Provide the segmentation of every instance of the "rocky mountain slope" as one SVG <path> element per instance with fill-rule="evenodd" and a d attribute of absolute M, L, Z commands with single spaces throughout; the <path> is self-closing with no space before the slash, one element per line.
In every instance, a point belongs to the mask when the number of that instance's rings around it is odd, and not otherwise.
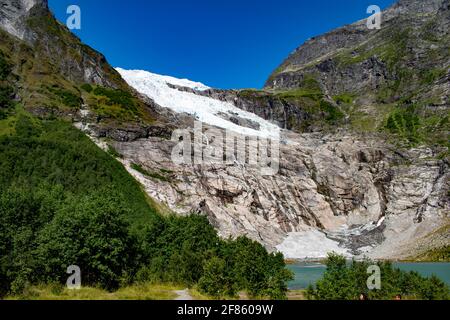
<path fill-rule="evenodd" d="M 10 80 L 15 90 L 16 98 L 32 113 L 41 117 L 58 116 L 70 119 L 74 117 L 83 104 L 89 104 L 95 113 L 96 122 L 113 125 L 119 122 L 126 122 L 132 127 L 143 127 L 156 123 L 151 103 L 144 103 L 108 63 L 103 55 L 84 44 L 63 25 L 57 21 L 49 10 L 46 0 L 1 0 L 0 5 L 0 50 L 5 65 L 11 66 L 15 78 Z"/>
<path fill-rule="evenodd" d="M 332 96 L 343 94 L 356 95 L 359 101 L 374 102 L 387 102 L 403 99 L 418 101 L 434 98 L 429 104 L 437 107 L 448 105 L 449 101 L 448 70 L 450 62 L 448 53 L 450 21 L 449 16 L 450 4 L 449 0 L 426 0 L 422 1 L 402 0 L 383 12 L 381 30 L 368 30 L 365 20 L 334 30 L 324 35 L 312 38 L 292 53 L 270 77 L 265 88 L 276 89 L 297 88 L 302 86 L 304 80 L 309 77 L 317 80 L 325 94 Z M 432 92 L 433 96 L 428 95 Z"/>
<path fill-rule="evenodd" d="M 450 2 L 446 0 L 426 0 L 422 1 L 404 0 L 396 3 L 382 14 L 381 30 L 368 30 L 365 20 L 334 30 L 324 35 L 312 38 L 293 52 L 268 79 L 265 88 L 268 92 L 307 88 L 311 82 L 315 82 L 320 92 L 344 114 L 341 124 L 360 131 L 379 130 L 386 118 L 391 118 L 386 128 L 393 133 L 397 133 L 413 142 L 420 142 L 448 144 L 448 111 L 450 91 L 449 69 L 450 65 L 449 51 L 450 35 Z"/>
<path fill-rule="evenodd" d="M 114 147 L 120 155 L 125 166 L 145 187 L 147 193 L 179 214 L 189 214 L 193 212 L 205 214 L 224 237 L 244 234 L 265 244 L 268 248 L 281 250 L 289 258 L 318 258 L 333 250 L 350 255 L 370 254 L 377 258 L 396 257 L 409 254 L 403 248 L 448 222 L 448 163 L 439 159 L 432 149 L 424 147 L 399 152 L 396 148 L 371 135 L 362 136 L 343 131 L 326 134 L 322 132 L 299 134 L 284 130 L 281 134 L 280 163 L 280 172 L 273 176 L 263 176 L 259 169 L 246 164 L 237 165 L 204 161 L 201 165 L 176 165 L 172 160 L 172 150 L 178 142 L 158 137 L 126 142 L 113 142 Z M 238 152 L 250 146 L 243 144 L 238 146 Z M 183 126 L 189 129 L 194 127 L 192 122 Z M 95 136 L 96 132 L 87 128 L 88 132 Z M 205 149 L 207 144 L 209 139 L 203 141 Z M 258 151 L 250 148 L 249 153 Z"/>
<path fill-rule="evenodd" d="M 26 109 L 41 117 L 56 115 L 71 120 L 101 147 L 113 153 L 143 186 L 148 194 L 169 211 L 184 215 L 205 214 L 223 237 L 246 235 L 262 243 L 272 250 L 280 250 L 291 258 L 318 258 L 333 250 L 350 255 L 369 255 L 376 258 L 399 258 L 409 256 L 412 250 L 424 251 L 449 245 L 448 229 L 441 228 L 449 223 L 448 96 L 448 1 L 401 1 L 387 11 L 385 24 L 380 31 L 366 31 L 363 22 L 348 26 L 312 40 L 299 49 L 270 77 L 264 90 L 223 91 L 167 77 L 153 76 L 143 81 L 119 68 L 126 82 L 107 63 L 102 55 L 85 46 L 50 15 L 45 1 L 14 0 L 0 2 L 1 49 L 7 63 L 12 65 L 17 78 L 12 80 L 16 97 Z M 280 171 L 275 175 L 263 175 L 260 169 L 246 163 L 217 163 L 205 158 L 203 164 L 177 164 L 172 161 L 172 151 L 179 141 L 170 139 L 174 129 L 185 129 L 194 134 L 194 123 L 202 114 L 203 129 L 220 128 L 260 136 L 264 128 L 273 128 L 280 133 Z M 412 248 L 415 242 L 437 230 L 444 230 L 444 236 L 418 249 Z M 253 145 L 237 144 L 236 153 L 259 154 Z M 197 113 L 189 107 L 193 101 L 208 105 Z M 200 142 L 206 149 L 213 140 L 205 134 Z M 406 40 L 398 47 L 398 38 Z"/>

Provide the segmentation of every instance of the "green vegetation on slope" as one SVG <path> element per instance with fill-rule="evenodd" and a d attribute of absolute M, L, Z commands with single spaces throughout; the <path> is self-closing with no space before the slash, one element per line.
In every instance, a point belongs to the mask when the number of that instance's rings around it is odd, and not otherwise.
<path fill-rule="evenodd" d="M 427 261 L 440 262 L 450 262 L 450 246 L 444 246 L 444 247 L 433 249 L 426 252 L 418 256 L 414 257 L 414 261 L 424 261 L 429 262 Z"/>
<path fill-rule="evenodd" d="M 150 172 L 139 165 L 132 162 L 131 167 L 134 171 L 135 170 L 144 175 L 158 180 L 166 182 L 170 180 L 165 176 L 159 173 L 155 172 Z M 162 173 L 164 173 L 163 171 Z"/>
<path fill-rule="evenodd" d="M 11 66 L 6 59 L 2 51 L 0 49 L 0 120 L 6 118 L 12 106 L 12 102 L 11 99 L 14 93 L 14 89 L 7 81 L 11 74 Z"/>
<path fill-rule="evenodd" d="M 415 105 L 399 105 L 390 112 L 387 118 L 384 129 L 395 136 L 400 138 L 407 142 L 412 146 L 422 143 L 426 143 L 430 145 L 437 144 L 449 148 L 448 133 L 450 130 L 450 111 L 438 112 L 424 109 Z"/>
<path fill-rule="evenodd" d="M 84 103 L 105 122 L 127 122 L 152 123 L 154 119 L 145 104 L 132 94 L 127 84 L 121 79 L 119 74 L 109 65 L 101 54 L 86 46 L 63 26 L 56 22 L 50 13 L 33 15 L 28 22 L 29 26 L 39 35 L 33 46 L 12 37 L 4 31 L 0 29 L 0 85 L 7 73 L 20 84 L 18 92 L 25 109 L 32 111 L 36 109 L 42 114 L 54 115 L 72 114 Z M 98 67 L 108 83 L 112 84 L 115 88 L 109 88 L 98 85 L 84 83 L 83 63 L 92 69 L 92 63 Z"/>
<path fill-rule="evenodd" d="M 25 290 L 25 291 L 18 295 L 5 297 L 8 300 L 90 300 L 174 300 L 177 296 L 175 291 L 185 289 L 181 286 L 176 286 L 168 284 L 152 284 L 148 283 L 140 284 L 136 284 L 121 288 L 113 292 L 106 291 L 100 288 L 90 287 L 83 287 L 78 290 L 71 290 L 60 284 L 55 284 L 31 286 Z"/>
<path fill-rule="evenodd" d="M 287 290 L 286 282 L 292 275 L 286 270 L 282 255 L 268 254 L 262 245 L 244 238 L 236 240 L 221 240 L 205 217 L 195 216 L 181 218 L 173 216 L 164 217 L 160 215 L 137 183 L 114 157 L 100 149 L 82 133 L 63 120 L 41 120 L 29 114 L 18 105 L 0 120 L 0 230 L 0 296 L 7 294 L 22 295 L 34 285 L 59 283 L 65 284 L 67 267 L 77 265 L 81 268 L 83 285 L 113 290 L 135 283 L 168 282 L 191 286 L 199 284 L 203 292 L 216 296 L 234 296 L 239 291 L 247 291 L 250 295 L 284 298 Z M 97 87 L 91 91 L 94 95 L 102 96 L 115 104 L 130 105 L 132 97 L 124 92 Z M 58 86 L 46 88 L 68 104 L 79 101 Z M 2 110 L 13 105 L 10 89 L 1 92 Z M 211 272 L 211 268 L 219 260 L 224 268 Z M 241 256 L 244 251 L 249 256 Z M 226 276 L 226 281 L 219 280 Z"/>
<path fill-rule="evenodd" d="M 65 122 L 58 120 L 40 120 L 20 113 L 15 122 L 14 134 L 0 137 L 0 250 L 0 274 L 1 292 L 20 293 L 32 284 L 59 282 L 64 283 L 67 278 L 66 267 L 76 264 L 80 266 L 84 285 L 99 286 L 110 290 L 135 282 L 167 282 L 193 286 L 199 283 L 204 292 L 213 295 L 233 295 L 243 290 L 252 295 L 284 298 L 286 290 L 286 281 L 290 279 L 290 274 L 286 271 L 282 255 L 269 254 L 260 244 L 244 238 L 236 240 L 221 240 L 206 218 L 199 216 L 180 218 L 172 216 L 162 217 L 149 204 L 140 187 L 117 161 L 94 145 L 88 138 Z M 226 268 L 210 273 L 210 266 L 218 260 L 226 264 Z M 226 274 L 227 282 L 217 280 L 214 276 L 217 272 Z"/>
<path fill-rule="evenodd" d="M 448 286 L 435 276 L 428 278 L 423 277 L 416 272 L 406 272 L 393 267 L 391 263 L 387 262 L 376 262 L 368 260 L 347 262 L 345 257 L 334 254 L 330 254 L 326 261 L 327 269 L 322 279 L 317 282 L 315 286 L 310 286 L 307 291 L 307 297 L 310 299 L 325 300 L 357 300 L 361 294 L 366 294 L 370 300 L 393 300 L 396 295 L 400 295 L 408 299 L 441 300 L 445 300 L 450 299 L 450 292 Z M 372 265 L 376 265 L 380 267 L 381 273 L 381 289 L 367 290 L 368 267 Z"/>
<path fill-rule="evenodd" d="M 121 121 L 135 121 L 138 119 L 143 119 L 151 122 L 152 119 L 145 115 L 141 108 L 143 104 L 128 92 L 120 89 L 113 89 L 97 86 L 92 86 L 88 84 L 83 84 L 81 87 L 84 92 L 83 96 L 85 101 L 94 112 L 103 117 Z"/>
<path fill-rule="evenodd" d="M 327 100 L 319 84 L 313 75 L 307 74 L 301 82 L 299 88 L 288 90 L 242 90 L 237 93 L 239 97 L 257 105 L 276 110 L 279 105 L 289 110 L 288 113 L 287 125 L 288 129 L 301 132 L 307 132 L 318 129 L 323 130 L 331 129 L 337 125 L 342 124 L 345 117 L 345 115 L 339 106 Z"/>

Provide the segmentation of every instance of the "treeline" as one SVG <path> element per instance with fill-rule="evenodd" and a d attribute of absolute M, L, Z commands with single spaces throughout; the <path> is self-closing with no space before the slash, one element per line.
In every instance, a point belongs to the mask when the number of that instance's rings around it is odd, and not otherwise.
<path fill-rule="evenodd" d="M 326 260 L 326 271 L 322 279 L 317 282 L 315 286 L 310 286 L 307 291 L 307 295 L 308 299 L 322 300 L 357 300 L 362 294 L 370 300 L 393 300 L 397 295 L 405 299 L 434 300 L 446 300 L 450 299 L 450 294 L 448 286 L 434 275 L 428 278 L 422 276 L 416 272 L 407 272 L 393 267 L 392 263 L 388 262 L 376 262 L 368 260 L 347 262 L 345 257 L 331 253 Z M 368 267 L 374 265 L 379 266 L 381 273 L 381 289 L 369 290 L 367 285 L 368 273 Z"/>
<path fill-rule="evenodd" d="M 114 158 L 97 147 L 85 136 L 68 123 L 58 120 L 39 120 L 22 112 L 9 116 L 15 117 L 13 134 L 0 137 L 0 295 L 12 294 L 19 295 L 30 286 L 36 284 L 65 283 L 68 276 L 65 271 L 69 265 L 77 265 L 81 268 L 83 285 L 100 287 L 111 290 L 137 282 L 168 282 L 198 287 L 203 293 L 218 297 L 237 295 L 239 291 L 246 291 L 252 296 L 285 299 L 287 287 L 286 283 L 293 275 L 286 269 L 282 254 L 270 254 L 259 244 L 248 239 L 226 240 L 221 239 L 205 217 L 198 216 L 182 217 L 163 217 L 153 208 L 138 184 Z"/>

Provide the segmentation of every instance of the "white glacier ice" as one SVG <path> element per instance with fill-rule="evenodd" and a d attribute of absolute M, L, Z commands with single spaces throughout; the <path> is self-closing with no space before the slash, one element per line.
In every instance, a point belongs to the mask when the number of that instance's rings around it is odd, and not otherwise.
<path fill-rule="evenodd" d="M 325 234 L 317 230 L 312 229 L 302 232 L 295 232 L 289 233 L 288 237 L 281 244 L 277 246 L 277 249 L 284 254 L 287 259 L 321 259 L 326 257 L 328 253 L 333 252 L 346 256 L 351 256 L 347 249 L 340 247 L 337 242 L 327 238 Z"/>
<path fill-rule="evenodd" d="M 160 75 L 141 70 L 125 70 L 121 68 L 116 68 L 126 82 L 140 93 L 145 95 L 154 100 L 158 105 L 172 110 L 178 113 L 186 113 L 196 117 L 198 121 L 225 129 L 248 136 L 256 136 L 264 138 L 279 139 L 280 132 L 280 128 L 256 115 L 242 110 L 230 103 L 199 95 L 192 93 L 170 88 L 168 84 L 191 88 L 200 91 L 210 89 L 206 85 L 185 79 L 179 79 L 167 76 Z M 221 117 L 221 113 L 240 117 L 251 121 L 259 125 L 259 130 L 241 126 Z"/>

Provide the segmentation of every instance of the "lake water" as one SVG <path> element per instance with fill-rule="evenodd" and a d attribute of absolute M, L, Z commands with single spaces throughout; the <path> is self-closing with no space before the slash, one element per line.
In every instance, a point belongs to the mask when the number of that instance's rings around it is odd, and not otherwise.
<path fill-rule="evenodd" d="M 295 279 L 289 283 L 289 289 L 303 289 L 307 288 L 309 284 L 313 284 L 322 277 L 326 269 L 324 265 L 317 263 L 300 263 L 296 264 L 288 265 L 288 268 L 295 273 Z M 415 271 L 421 274 L 428 277 L 434 274 L 450 286 L 450 263 L 406 263 L 394 263 L 394 266 L 405 271 Z"/>

